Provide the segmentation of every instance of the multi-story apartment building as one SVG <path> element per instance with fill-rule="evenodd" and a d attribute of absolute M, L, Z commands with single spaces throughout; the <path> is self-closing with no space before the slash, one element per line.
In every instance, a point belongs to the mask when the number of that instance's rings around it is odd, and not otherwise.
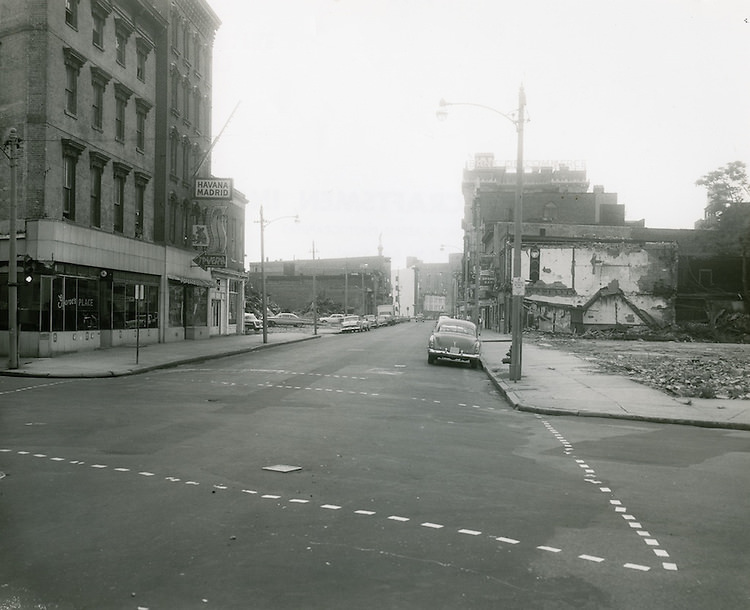
<path fill-rule="evenodd" d="M 205 0 L 0 0 L 0 135 L 15 127 L 20 140 L 15 173 L 16 190 L 10 193 L 10 165 L 0 161 L 0 353 L 8 350 L 8 292 L 10 205 L 15 204 L 17 253 L 28 277 L 18 288 L 19 353 L 39 357 L 77 349 L 105 347 L 133 341 L 137 332 L 142 343 L 204 337 L 241 330 L 244 236 L 244 197 L 230 191 L 218 197 L 199 198 L 194 191 L 195 178 L 210 178 L 211 48 L 219 21 Z M 204 270 L 193 261 L 199 253 L 215 255 L 198 259 Z"/>

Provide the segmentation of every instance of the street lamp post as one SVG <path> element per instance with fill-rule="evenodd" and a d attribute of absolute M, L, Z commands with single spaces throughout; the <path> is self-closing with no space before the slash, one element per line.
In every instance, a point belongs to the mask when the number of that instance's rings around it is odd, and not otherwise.
<path fill-rule="evenodd" d="M 3 148 L 8 147 L 10 152 L 5 153 L 9 160 L 10 172 L 9 248 L 8 269 L 8 324 L 9 352 L 8 369 L 17 369 L 19 365 L 18 342 L 18 325 L 17 312 L 18 308 L 17 249 L 16 237 L 17 205 L 16 183 L 17 151 L 20 141 L 15 128 L 10 128 L 7 139 L 3 144 Z"/>
<path fill-rule="evenodd" d="M 460 105 L 478 107 L 490 111 L 503 117 L 515 125 L 518 137 L 517 141 L 516 186 L 514 214 L 513 265 L 511 312 L 512 340 L 511 349 L 510 380 L 515 381 L 520 380 L 522 368 L 522 313 L 525 284 L 521 276 L 521 253 L 522 231 L 523 197 L 523 145 L 526 101 L 523 86 L 519 88 L 519 96 L 517 118 L 512 117 L 491 107 L 479 104 L 463 102 L 452 103 L 441 100 L 437 118 L 444 118 L 447 114 L 443 107 Z"/>
<path fill-rule="evenodd" d="M 288 216 L 284 216 L 267 221 L 264 219 L 263 208 L 261 204 L 259 213 L 260 235 L 261 274 L 262 304 L 262 339 L 264 344 L 268 343 L 267 334 L 268 323 L 267 314 L 267 297 L 266 284 L 265 263 L 264 240 L 264 235 L 265 227 L 272 223 L 285 218 L 294 218 L 295 222 L 299 222 L 299 215 Z"/>

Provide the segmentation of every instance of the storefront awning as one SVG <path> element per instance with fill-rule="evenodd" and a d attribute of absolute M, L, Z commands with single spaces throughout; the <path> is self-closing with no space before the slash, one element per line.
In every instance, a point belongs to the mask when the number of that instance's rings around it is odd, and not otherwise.
<path fill-rule="evenodd" d="M 189 285 L 210 288 L 215 287 L 216 283 L 211 280 L 192 278 L 180 276 L 169 275 L 168 278 L 169 280 Z"/>

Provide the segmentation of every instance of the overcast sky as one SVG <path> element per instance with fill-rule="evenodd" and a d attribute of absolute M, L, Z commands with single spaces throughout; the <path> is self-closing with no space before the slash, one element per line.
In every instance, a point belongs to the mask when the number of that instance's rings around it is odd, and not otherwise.
<path fill-rule="evenodd" d="M 214 46 L 213 99 L 213 136 L 226 129 L 213 150 L 213 174 L 234 179 L 236 187 L 247 195 L 247 261 L 259 261 L 259 205 L 272 223 L 265 230 L 266 256 L 271 259 L 311 259 L 313 241 L 319 258 L 376 255 L 379 242 L 395 268 L 403 266 L 406 256 L 416 256 L 427 262 L 443 262 L 462 242 L 462 169 L 475 152 L 492 152 L 499 161 L 516 158 L 515 126 L 497 114 L 469 107 L 452 107 L 445 122 L 435 118 L 439 100 L 483 104 L 508 114 L 516 110 L 520 84 L 526 89 L 528 123 L 524 126 L 526 160 L 584 160 L 590 183 L 617 194 L 629 220 L 644 219 L 649 227 L 692 228 L 705 207 L 705 190 L 693 184 L 700 176 L 736 159 L 750 163 L 750 77 L 747 71 L 750 42 L 750 3 L 743 0 L 521 0 L 207 0 L 222 21 Z M 280 217 L 299 214 L 300 224 Z"/>

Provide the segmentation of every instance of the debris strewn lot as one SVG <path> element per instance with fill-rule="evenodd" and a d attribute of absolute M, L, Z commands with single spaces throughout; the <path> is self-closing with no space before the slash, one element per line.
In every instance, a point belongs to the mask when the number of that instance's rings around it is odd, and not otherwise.
<path fill-rule="evenodd" d="M 599 366 L 602 370 L 619 374 L 677 397 L 687 397 L 750 400 L 750 344 L 689 342 L 679 341 L 617 340 L 601 338 L 575 337 L 536 333 L 530 333 L 525 339 L 541 347 L 552 348 L 568 352 Z"/>

